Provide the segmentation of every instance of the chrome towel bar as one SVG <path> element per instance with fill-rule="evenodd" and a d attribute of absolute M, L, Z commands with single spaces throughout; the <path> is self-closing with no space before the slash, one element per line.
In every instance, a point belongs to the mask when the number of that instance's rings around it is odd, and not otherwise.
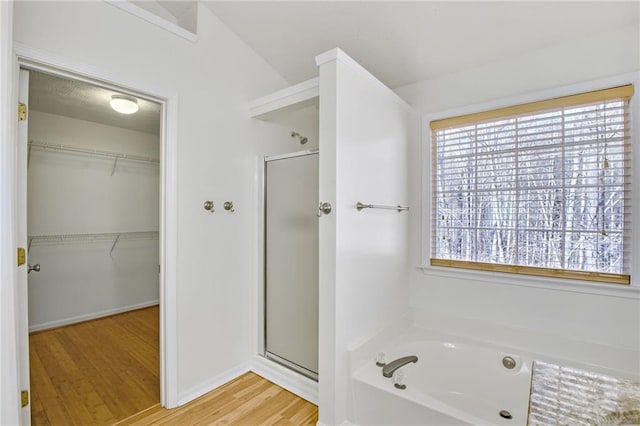
<path fill-rule="evenodd" d="M 358 211 L 362 211 L 361 210 L 366 208 L 377 209 L 381 209 L 396 210 L 399 212 L 404 211 L 408 211 L 410 207 L 406 206 L 399 206 L 401 205 L 393 206 L 376 205 L 372 204 L 366 204 L 359 202 L 357 202 L 356 207 Z"/>

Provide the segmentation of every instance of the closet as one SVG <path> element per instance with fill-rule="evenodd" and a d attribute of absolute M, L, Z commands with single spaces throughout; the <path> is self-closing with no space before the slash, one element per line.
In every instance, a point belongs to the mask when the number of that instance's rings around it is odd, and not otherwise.
<path fill-rule="evenodd" d="M 30 265 L 28 288 L 30 331 L 41 330 L 157 304 L 159 295 L 158 259 L 159 189 L 159 152 L 160 106 L 140 100 L 140 109 L 151 110 L 140 116 L 120 116 L 108 107 L 111 91 L 80 82 L 67 80 L 31 71 L 29 96 L 27 205 L 28 217 L 28 257 Z M 134 123 L 137 119 L 158 126 L 146 128 Z"/>

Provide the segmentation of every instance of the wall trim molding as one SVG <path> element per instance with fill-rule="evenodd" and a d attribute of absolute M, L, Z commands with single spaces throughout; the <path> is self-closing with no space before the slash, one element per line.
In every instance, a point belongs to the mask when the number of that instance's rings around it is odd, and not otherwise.
<path fill-rule="evenodd" d="M 312 380 L 301 375 L 264 358 L 256 354 L 252 360 L 242 363 L 191 388 L 182 393 L 179 398 L 178 407 L 186 404 L 212 391 L 249 372 L 252 372 L 273 383 L 318 406 L 318 384 Z"/>
<path fill-rule="evenodd" d="M 480 285 L 507 285 L 536 288 L 546 290 L 598 295 L 612 297 L 633 299 L 640 300 L 640 290 L 638 286 L 604 283 L 596 283 L 589 281 L 542 277 L 489 271 L 470 270 L 425 265 L 416 267 L 426 276 L 451 278 L 476 282 Z"/>
<path fill-rule="evenodd" d="M 159 305 L 159 300 L 154 300 L 135 304 L 106 310 L 88 314 L 57 320 L 29 326 L 29 332 L 43 331 L 49 329 L 91 320 L 110 316 L 126 312 L 145 308 L 157 305 Z"/>
<path fill-rule="evenodd" d="M 180 26 L 167 20 L 136 5 L 129 1 L 123 0 L 103 0 L 107 3 L 146 21 L 170 32 L 192 42 L 196 42 L 198 38 L 197 34 L 187 30 Z"/>
<path fill-rule="evenodd" d="M 237 378 L 250 371 L 251 371 L 250 362 L 244 362 L 234 367 L 199 384 L 188 389 L 180 395 L 178 402 L 178 406 L 181 406 L 190 402 L 201 396 L 218 388 Z"/>

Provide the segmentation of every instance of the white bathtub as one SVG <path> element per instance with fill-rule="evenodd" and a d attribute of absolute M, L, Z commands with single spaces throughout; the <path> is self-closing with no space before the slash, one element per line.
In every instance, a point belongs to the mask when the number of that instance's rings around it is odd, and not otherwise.
<path fill-rule="evenodd" d="M 358 368 L 352 376 L 352 386 L 355 423 L 359 425 L 439 425 L 462 424 L 485 425 L 526 425 L 531 378 L 532 360 L 511 351 L 461 338 L 429 335 L 419 331 L 406 334 L 403 341 L 395 343 L 383 351 L 387 362 L 408 355 L 416 355 L 419 362 L 401 367 L 405 374 L 406 390 L 395 389 L 392 379 L 383 377 L 381 368 L 376 366 L 373 360 Z M 506 355 L 517 361 L 514 369 L 504 368 L 502 361 Z M 513 417 L 507 420 L 498 414 L 504 409 Z"/>

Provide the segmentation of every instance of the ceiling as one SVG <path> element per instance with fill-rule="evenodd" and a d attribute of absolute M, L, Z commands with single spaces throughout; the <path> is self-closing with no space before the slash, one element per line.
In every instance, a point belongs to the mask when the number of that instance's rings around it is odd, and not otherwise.
<path fill-rule="evenodd" d="M 481 65 L 521 54 L 522 50 L 533 50 L 630 25 L 639 25 L 640 2 L 585 1 L 549 2 L 504 1 L 500 2 L 423 1 L 405 2 L 361 1 L 352 2 L 306 1 L 295 2 L 283 1 L 201 1 L 247 44 L 277 70 L 289 83 L 295 84 L 318 75 L 314 56 L 338 46 L 391 88 Z"/>
<path fill-rule="evenodd" d="M 476 1 L 416 1 L 410 2 L 358 1 L 206 1 L 199 1 L 216 15 L 250 47 L 275 68 L 291 85 L 318 76 L 314 56 L 336 47 L 340 47 L 387 85 L 392 88 L 501 60 L 534 50 L 631 25 L 638 25 L 640 21 L 640 2 L 585 1 L 549 2 L 508 1 L 498 2 Z M 160 105 L 139 98 L 140 111 L 132 115 L 122 115 L 109 108 L 110 97 L 118 92 L 33 71 L 30 80 L 30 107 L 36 110 L 154 134 L 158 134 L 160 127 Z M 180 23 L 189 22 L 197 2 L 192 0 L 156 1 L 135 1 L 164 19 Z"/>
<path fill-rule="evenodd" d="M 132 130 L 159 135 L 161 105 L 138 97 L 139 112 L 128 115 L 121 114 L 113 110 L 109 104 L 112 95 L 120 93 L 83 82 L 61 78 L 35 71 L 30 71 L 29 86 L 29 106 L 32 110 L 69 117 Z"/>

